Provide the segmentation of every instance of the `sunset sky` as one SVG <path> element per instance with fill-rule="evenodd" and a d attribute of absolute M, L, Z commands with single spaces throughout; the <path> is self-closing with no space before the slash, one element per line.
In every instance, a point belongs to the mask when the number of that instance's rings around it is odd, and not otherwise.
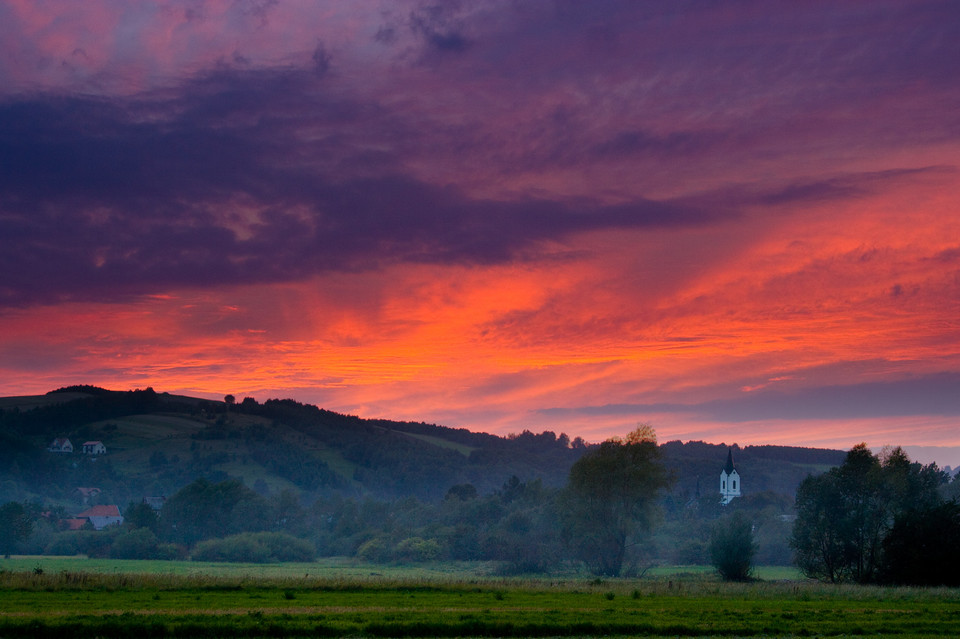
<path fill-rule="evenodd" d="M 960 464 L 960 2 L 870 0 L 837 2 L 566 0 L 157 1 L 0 0 L 0 395 L 29 395 L 80 382 L 116 389 L 144 388 L 207 397 L 290 398 L 355 415 L 427 422 L 497 433 L 550 430 L 595 442 L 652 422 L 661 439 L 832 447 L 905 445 L 913 458 Z"/>

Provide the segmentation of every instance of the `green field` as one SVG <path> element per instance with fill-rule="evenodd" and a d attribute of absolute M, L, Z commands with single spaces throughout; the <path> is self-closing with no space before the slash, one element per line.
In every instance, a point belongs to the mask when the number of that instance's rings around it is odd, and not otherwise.
<path fill-rule="evenodd" d="M 190 562 L 146 562 L 24 557 L 0 560 L 0 637 L 136 636 L 141 637 L 296 637 L 335 636 L 410 637 L 499 636 L 510 637 L 593 636 L 711 637 L 872 636 L 929 637 L 960 636 L 960 591 L 948 589 L 888 589 L 869 587 L 831 587 L 804 581 L 758 581 L 746 584 L 723 584 L 707 572 L 677 569 L 638 580 L 621 579 L 603 580 L 574 576 L 506 579 L 489 573 L 489 566 L 446 564 L 414 568 L 371 566 L 342 560 L 269 566 L 198 564 Z"/>
<path fill-rule="evenodd" d="M 324 558 L 312 563 L 284 563 L 264 564 L 184 561 L 107 559 L 59 556 L 15 556 L 10 558 L 0 558 L 0 570 L 8 572 L 31 572 L 38 568 L 45 573 L 74 572 L 86 572 L 102 574 L 146 574 L 191 576 L 270 578 L 329 577 L 361 579 L 371 577 L 436 580 L 455 579 L 485 579 L 496 578 L 500 566 L 495 562 L 429 562 L 403 565 L 367 563 L 353 558 Z M 648 579 L 685 580 L 701 580 L 714 578 L 713 568 L 708 566 L 656 566 L 643 575 Z M 762 581 L 798 581 L 803 578 L 796 568 L 781 566 L 760 566 L 755 569 L 755 576 Z M 568 578 L 573 579 L 590 579 L 588 572 L 572 570 L 568 572 L 552 572 L 546 579 Z"/>

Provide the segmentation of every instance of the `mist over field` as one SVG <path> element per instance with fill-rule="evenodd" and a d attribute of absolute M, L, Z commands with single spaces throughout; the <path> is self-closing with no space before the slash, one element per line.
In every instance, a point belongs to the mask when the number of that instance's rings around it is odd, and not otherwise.
<path fill-rule="evenodd" d="M 748 523 L 749 564 L 791 566 L 796 561 L 798 508 L 810 483 L 846 470 L 855 451 L 886 478 L 883 486 L 913 486 L 902 498 L 915 506 L 958 495 L 949 471 L 913 462 L 898 448 L 878 457 L 862 447 L 849 452 L 822 449 L 671 441 L 659 443 L 654 428 L 643 424 L 624 437 L 593 444 L 549 431 L 499 436 L 423 423 L 360 419 L 292 401 L 226 397 L 219 402 L 147 390 L 113 391 L 91 386 L 73 386 L 38 396 L 4 398 L 0 404 L 0 435 L 3 439 L 0 491 L 5 529 L 2 551 L 18 553 L 122 558 L 269 563 L 343 556 L 383 564 L 445 561 L 492 562 L 505 574 L 528 574 L 574 569 L 605 575 L 641 575 L 657 565 L 713 564 L 718 532 L 735 520 Z M 882 489 L 891 499 L 903 489 Z"/>

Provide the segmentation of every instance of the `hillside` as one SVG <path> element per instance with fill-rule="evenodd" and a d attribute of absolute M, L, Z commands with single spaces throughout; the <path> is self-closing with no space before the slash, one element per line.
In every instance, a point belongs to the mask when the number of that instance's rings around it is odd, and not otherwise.
<path fill-rule="evenodd" d="M 588 448 L 583 442 L 550 432 L 503 437 L 423 423 L 360 419 L 288 400 L 269 400 L 261 404 L 250 398 L 231 404 L 145 390 L 115 391 L 79 385 L 40 396 L 0 398 L 0 501 L 32 501 L 68 505 L 82 498 L 76 488 L 98 488 L 105 502 L 124 504 L 149 496 L 170 495 L 200 476 L 214 482 L 234 477 L 266 496 L 290 488 L 306 497 L 338 495 L 389 500 L 411 496 L 423 500 L 438 500 L 457 484 L 472 484 L 480 495 L 500 490 L 512 476 L 524 481 L 541 480 L 545 486 L 562 487 L 570 467 Z M 791 497 L 802 478 L 842 462 L 843 452 L 786 447 L 750 446 L 734 448 L 734 456 L 743 481 L 745 495 L 771 491 Z M 668 442 L 662 446 L 666 462 L 676 476 L 674 500 L 687 500 L 714 493 L 727 447 L 699 442 Z M 54 438 L 69 438 L 76 450 L 71 454 L 47 452 Z M 83 455 L 81 445 L 88 441 L 102 441 L 108 452 L 100 456 Z"/>

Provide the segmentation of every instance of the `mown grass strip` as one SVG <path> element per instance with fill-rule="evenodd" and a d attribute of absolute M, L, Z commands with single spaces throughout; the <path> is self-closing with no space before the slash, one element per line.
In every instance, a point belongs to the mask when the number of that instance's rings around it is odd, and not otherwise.
<path fill-rule="evenodd" d="M 614 636 L 752 637 L 765 636 L 960 636 L 960 591 L 945 589 L 892 589 L 819 586 L 815 584 L 726 584 L 700 581 L 678 582 L 612 580 L 457 582 L 432 583 L 419 580 L 294 579 L 204 578 L 163 575 L 0 574 L 0 637 L 247 637 L 366 636 L 372 637 L 487 636 L 521 637 Z"/>
<path fill-rule="evenodd" d="M 61 638 L 87 636 L 110 638 L 137 637 L 144 639 L 167 637 L 335 637 L 358 636 L 381 637 L 558 637 L 640 636 L 661 637 L 858 636 L 956 636 L 956 627 L 933 620 L 907 628 L 860 624 L 858 620 L 824 624 L 812 619 L 792 624 L 771 624 L 769 619 L 756 623 L 743 623 L 728 625 L 667 623 L 640 623 L 583 621 L 566 624 L 473 619 L 460 621 L 366 622 L 358 620 L 320 621 L 312 617 L 276 616 L 147 619 L 130 614 L 114 617 L 88 617 L 54 621 L 5 619 L 0 622 L 0 637 Z"/>

